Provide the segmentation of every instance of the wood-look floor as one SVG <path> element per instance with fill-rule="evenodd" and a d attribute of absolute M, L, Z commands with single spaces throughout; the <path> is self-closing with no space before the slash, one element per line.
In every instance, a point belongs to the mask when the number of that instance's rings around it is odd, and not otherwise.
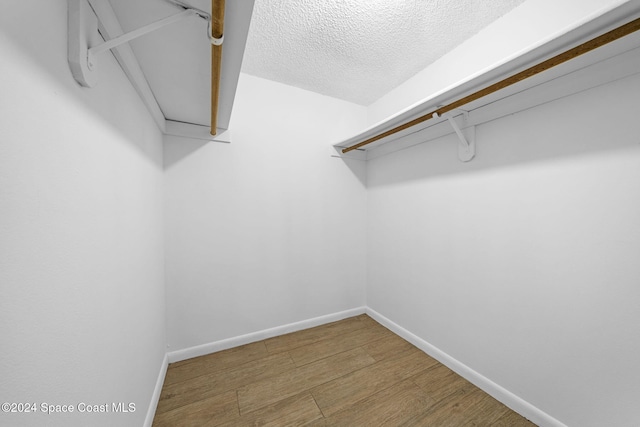
<path fill-rule="evenodd" d="M 273 338 L 212 354 L 171 364 L 168 369 L 153 425 L 160 426 L 362 426 L 530 426 L 534 425 L 364 314 L 337 322 Z"/>

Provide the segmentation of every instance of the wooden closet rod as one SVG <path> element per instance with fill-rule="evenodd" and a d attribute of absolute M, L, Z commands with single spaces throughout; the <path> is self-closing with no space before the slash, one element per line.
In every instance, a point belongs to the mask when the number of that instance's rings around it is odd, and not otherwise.
<path fill-rule="evenodd" d="M 217 131 L 217 124 L 218 108 L 220 85 L 221 68 L 222 52 L 222 41 L 224 33 L 224 24 L 225 0 L 212 0 L 211 29 L 211 35 L 212 40 L 211 49 L 211 108 L 210 135 L 216 135 Z M 221 41 L 219 44 L 213 43 L 213 39 Z"/>
<path fill-rule="evenodd" d="M 460 107 L 478 99 L 512 85 L 542 72 L 600 47 L 621 38 L 634 32 L 640 30 L 640 17 L 617 28 L 540 63 L 478 91 L 408 122 L 391 129 L 352 146 L 342 149 L 342 153 L 347 153 L 386 137 L 394 134 L 431 119 L 436 112 L 440 117 L 445 113 Z"/>

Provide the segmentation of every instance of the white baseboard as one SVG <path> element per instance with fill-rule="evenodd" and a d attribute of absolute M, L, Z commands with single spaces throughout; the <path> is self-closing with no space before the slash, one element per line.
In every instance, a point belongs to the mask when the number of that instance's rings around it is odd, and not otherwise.
<path fill-rule="evenodd" d="M 538 408 L 485 377 L 477 372 L 426 341 L 395 323 L 369 307 L 366 307 L 366 313 L 375 320 L 393 332 L 411 343 L 458 374 L 510 408 L 541 427 L 567 427 L 567 426 Z"/>
<path fill-rule="evenodd" d="M 144 423 L 144 427 L 151 427 L 153 422 L 154 417 L 157 407 L 161 393 L 169 362 L 168 359 L 168 355 L 165 353 L 160 369 L 154 391 L 152 395 L 150 403 Z"/>
<path fill-rule="evenodd" d="M 363 306 L 357 308 L 288 324 L 243 335 L 188 348 L 174 351 L 168 353 L 168 357 L 169 363 L 176 362 L 192 358 L 243 345 L 281 335 L 302 330 L 365 313 L 367 308 Z"/>

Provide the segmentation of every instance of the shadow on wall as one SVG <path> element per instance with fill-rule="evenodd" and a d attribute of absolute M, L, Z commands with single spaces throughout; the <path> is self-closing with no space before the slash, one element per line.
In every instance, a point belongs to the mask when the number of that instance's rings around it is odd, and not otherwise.
<path fill-rule="evenodd" d="M 229 144 L 203 140 L 188 138 L 182 138 L 170 136 L 165 136 L 164 138 L 165 142 L 175 141 L 179 139 L 179 143 L 173 144 L 164 144 L 164 170 L 166 171 L 187 157 L 209 144 L 213 144 L 220 145 L 221 149 L 227 148 Z"/>
<path fill-rule="evenodd" d="M 477 126 L 476 131 L 476 157 L 469 162 L 460 162 L 457 152 L 458 139 L 454 134 L 424 143 L 369 161 L 368 176 L 368 187 L 384 186 L 441 176 L 465 174 L 535 162 L 545 162 L 608 151 L 625 149 L 640 150 L 640 122 L 634 117 L 640 106 L 640 73 L 632 76 Z M 409 136 L 420 142 L 420 132 Z"/>
<path fill-rule="evenodd" d="M 33 74 L 29 78 L 34 81 L 34 91 L 43 90 L 36 96 L 54 98 L 63 111 L 69 101 L 76 102 L 86 109 L 95 112 L 94 116 L 111 128 L 133 147 L 157 167 L 161 167 L 157 145 L 161 133 L 112 54 L 106 52 L 100 56 L 99 76 L 97 85 L 92 88 L 81 87 L 72 76 L 67 59 L 67 1 L 58 0 L 44 3 L 33 1 L 10 1 L 11 5 L 5 5 L 5 12 L 0 17 L 0 43 L 3 47 L 3 68 L 15 67 L 21 74 Z M 34 116 L 39 114 L 37 104 L 31 112 Z M 150 137 L 149 132 L 151 128 L 158 135 Z M 72 127 L 74 122 L 68 121 L 67 126 Z M 147 122 L 141 124 L 141 117 Z M 54 139 L 57 135 L 48 135 Z M 37 89 L 40 85 L 45 88 Z M 38 122 L 34 117 L 34 123 Z"/>
<path fill-rule="evenodd" d="M 361 160 L 348 159 L 344 158 L 331 157 L 330 159 L 331 161 L 340 162 L 347 166 L 351 173 L 356 177 L 363 187 L 367 187 L 366 167 L 363 171 L 363 164 L 367 164 Z"/>
<path fill-rule="evenodd" d="M 168 135 L 164 137 L 164 170 L 168 171 L 182 161 L 204 148 L 215 150 L 217 154 L 230 153 L 234 156 L 259 158 L 264 162 L 273 161 L 275 156 L 279 161 L 288 156 L 290 157 L 284 163 L 293 163 L 305 166 L 307 161 L 317 165 L 316 161 L 325 161 L 329 163 L 331 173 L 339 173 L 342 165 L 346 166 L 364 188 L 366 185 L 365 162 L 358 160 L 330 157 L 330 146 L 298 144 L 299 137 L 291 139 L 288 146 L 282 139 L 262 140 L 256 144 L 254 139 L 243 130 L 251 126 L 251 121 L 245 121 L 237 125 L 231 124 L 232 144 L 207 141 Z M 243 100 L 236 100 L 236 105 L 241 104 Z M 289 179 L 296 180 L 295 174 Z"/>

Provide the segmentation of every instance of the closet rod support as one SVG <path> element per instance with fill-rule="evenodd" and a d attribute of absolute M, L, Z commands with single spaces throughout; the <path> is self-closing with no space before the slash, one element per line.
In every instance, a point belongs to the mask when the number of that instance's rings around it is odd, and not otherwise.
<path fill-rule="evenodd" d="M 475 126 L 469 126 L 468 129 L 469 137 L 466 136 L 453 117 L 449 114 L 440 115 L 436 112 L 433 113 L 433 118 L 446 118 L 459 138 L 458 151 L 459 159 L 464 162 L 467 162 L 471 160 L 475 157 Z M 468 121 L 468 112 L 463 111 L 463 119 L 466 124 Z"/>
<path fill-rule="evenodd" d="M 95 67 L 96 61 L 96 55 L 121 45 L 135 39 L 168 25 L 192 16 L 199 16 L 193 9 L 187 9 L 182 12 L 168 17 L 127 33 L 121 35 L 105 42 L 97 46 L 91 47 L 88 51 L 88 55 L 87 59 L 89 68 L 91 71 Z"/>
<path fill-rule="evenodd" d="M 72 74 L 78 83 L 85 87 L 93 87 L 97 82 L 97 55 L 170 24 L 174 23 L 192 16 L 197 16 L 209 22 L 209 34 L 211 23 L 211 15 L 206 12 L 191 6 L 178 0 L 167 0 L 171 3 L 184 9 L 182 12 L 173 15 L 100 43 L 102 39 L 98 32 L 97 17 L 87 0 L 68 0 L 68 59 Z M 210 38 L 212 43 L 220 42 Z"/>

